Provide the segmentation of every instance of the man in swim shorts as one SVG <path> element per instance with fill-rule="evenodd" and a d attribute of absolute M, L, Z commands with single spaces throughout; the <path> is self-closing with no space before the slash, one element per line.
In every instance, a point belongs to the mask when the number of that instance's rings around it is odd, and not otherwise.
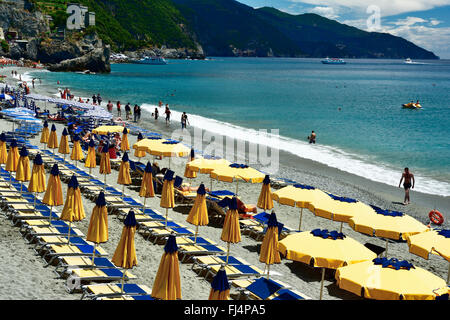
<path fill-rule="evenodd" d="M 405 190 L 405 196 L 403 204 L 405 205 L 410 203 L 410 201 L 409 192 L 410 188 L 414 188 L 415 180 L 414 181 L 414 176 L 413 174 L 409 172 L 409 168 L 407 167 L 406 167 L 402 175 L 401 179 L 399 183 L 399 187 L 400 187 L 403 180 L 404 180 L 403 186 Z M 412 180 L 412 185 L 411 183 Z"/>

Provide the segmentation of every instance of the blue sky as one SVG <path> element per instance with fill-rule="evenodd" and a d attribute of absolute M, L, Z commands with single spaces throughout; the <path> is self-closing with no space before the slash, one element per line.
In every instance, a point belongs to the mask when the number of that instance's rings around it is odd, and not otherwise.
<path fill-rule="evenodd" d="M 386 32 L 402 37 L 428 50 L 432 51 L 442 59 L 450 59 L 450 0 L 372 0 L 368 1 L 362 0 L 237 0 L 240 2 L 255 8 L 266 6 L 273 7 L 292 14 L 300 14 L 310 12 L 316 13 L 331 19 L 369 31 Z M 378 20 L 371 18 L 379 11 L 379 23 L 372 23 Z M 371 9 L 369 13 L 366 12 Z"/>

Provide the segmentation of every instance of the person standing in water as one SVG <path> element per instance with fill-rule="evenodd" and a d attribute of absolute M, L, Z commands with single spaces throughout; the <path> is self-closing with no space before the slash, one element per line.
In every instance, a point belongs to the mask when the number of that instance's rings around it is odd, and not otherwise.
<path fill-rule="evenodd" d="M 310 136 L 308 136 L 309 142 L 310 144 L 313 143 L 315 144 L 316 140 L 316 134 L 313 130 Z"/>
<path fill-rule="evenodd" d="M 166 124 L 170 123 L 170 118 L 171 112 L 167 103 L 166 106 L 165 112 L 166 118 Z"/>
<path fill-rule="evenodd" d="M 119 100 L 117 103 L 117 107 L 118 117 L 121 117 L 121 105 Z"/>
<path fill-rule="evenodd" d="M 158 119 L 159 113 L 158 108 L 155 107 L 154 116 L 156 121 Z"/>
<path fill-rule="evenodd" d="M 414 176 L 413 174 L 409 172 L 409 168 L 407 167 L 406 167 L 402 175 L 401 179 L 399 183 L 399 187 L 401 187 L 401 184 L 404 179 L 404 181 L 403 186 L 405 190 L 405 195 L 403 204 L 405 205 L 410 203 L 410 198 L 409 194 L 410 188 L 414 188 L 415 181 Z M 411 183 L 412 181 L 412 185 Z"/>
<path fill-rule="evenodd" d="M 188 118 L 186 112 L 183 112 L 182 117 L 181 115 L 181 120 L 182 130 L 186 128 L 186 123 L 188 123 Z"/>

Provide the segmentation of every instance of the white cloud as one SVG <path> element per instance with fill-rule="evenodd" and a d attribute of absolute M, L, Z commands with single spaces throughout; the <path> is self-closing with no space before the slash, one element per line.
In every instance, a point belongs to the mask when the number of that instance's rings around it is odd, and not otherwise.
<path fill-rule="evenodd" d="M 390 16 L 410 12 L 429 10 L 441 6 L 450 5 L 450 0 L 372 0 L 368 1 L 360 0 L 290 0 L 288 1 L 300 3 L 300 2 L 313 5 L 331 7 L 336 10 L 340 7 L 346 7 L 365 12 L 368 6 L 373 5 L 380 7 L 382 16 Z"/>
<path fill-rule="evenodd" d="M 308 10 L 308 12 L 317 14 L 325 17 L 329 19 L 336 19 L 340 16 L 336 14 L 335 9 L 333 9 L 332 7 L 318 6 L 317 6 L 313 8 Z"/>
<path fill-rule="evenodd" d="M 442 23 L 443 22 L 436 19 L 431 18 L 429 24 L 433 26 L 434 26 L 438 25 Z"/>

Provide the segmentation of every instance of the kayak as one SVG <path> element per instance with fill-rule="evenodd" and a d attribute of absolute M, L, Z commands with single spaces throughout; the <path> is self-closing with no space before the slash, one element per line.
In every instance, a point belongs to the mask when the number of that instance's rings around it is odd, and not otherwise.
<path fill-rule="evenodd" d="M 416 109 L 420 109 L 421 107 L 421 105 L 419 104 L 409 103 L 407 104 L 403 104 L 402 106 L 403 108 Z"/>

